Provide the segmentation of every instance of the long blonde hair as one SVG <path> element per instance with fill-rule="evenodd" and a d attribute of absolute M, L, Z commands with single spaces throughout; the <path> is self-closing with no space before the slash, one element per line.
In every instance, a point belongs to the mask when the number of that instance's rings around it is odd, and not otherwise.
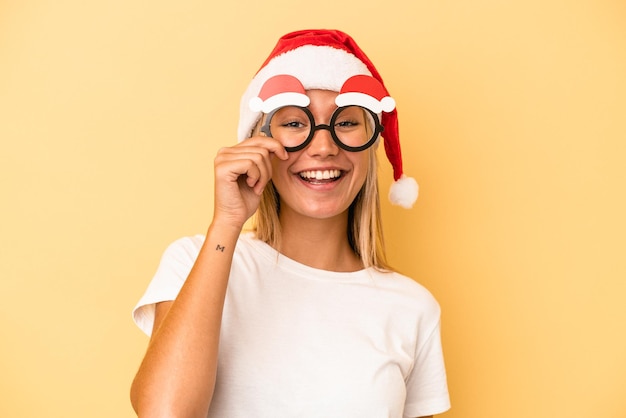
<path fill-rule="evenodd" d="M 387 263 L 382 229 L 377 169 L 378 163 L 375 146 L 363 152 L 369 152 L 369 159 L 368 170 L 364 184 L 349 208 L 347 235 L 351 247 L 357 256 L 359 256 L 365 268 L 371 267 L 384 271 L 391 270 Z M 281 225 L 279 220 L 280 206 L 280 197 L 271 180 L 263 191 L 260 204 L 255 216 L 253 229 L 258 239 L 263 241 L 275 248 L 279 249 L 281 241 Z"/>

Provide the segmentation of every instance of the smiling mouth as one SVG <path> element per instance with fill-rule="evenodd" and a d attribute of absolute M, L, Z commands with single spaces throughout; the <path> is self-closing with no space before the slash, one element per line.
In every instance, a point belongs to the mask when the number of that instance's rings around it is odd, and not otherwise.
<path fill-rule="evenodd" d="M 339 179 L 342 175 L 342 170 L 313 170 L 311 171 L 305 171 L 298 173 L 301 179 L 308 182 L 318 184 L 327 183 L 335 181 Z"/>

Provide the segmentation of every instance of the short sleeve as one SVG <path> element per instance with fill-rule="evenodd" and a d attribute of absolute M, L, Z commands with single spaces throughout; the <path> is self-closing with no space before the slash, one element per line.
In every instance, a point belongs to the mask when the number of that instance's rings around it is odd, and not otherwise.
<path fill-rule="evenodd" d="M 187 277 L 199 253 L 205 237 L 199 236 L 182 238 L 170 244 L 163 254 L 157 270 L 147 289 L 133 310 L 133 320 L 142 331 L 150 337 L 154 321 L 156 303 L 175 300 Z"/>
<path fill-rule="evenodd" d="M 450 408 L 450 403 L 441 341 L 440 322 L 438 316 L 435 326 L 422 337 L 417 340 L 422 342 L 417 348 L 414 366 L 407 380 L 407 395 L 404 414 L 405 417 L 417 417 L 428 416 L 445 412 Z"/>

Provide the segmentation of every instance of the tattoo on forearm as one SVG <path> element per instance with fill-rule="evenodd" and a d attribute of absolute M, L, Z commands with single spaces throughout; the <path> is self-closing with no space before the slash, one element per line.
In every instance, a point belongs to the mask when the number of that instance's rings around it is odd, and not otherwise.
<path fill-rule="evenodd" d="M 224 252 L 225 247 L 218 244 L 217 245 L 217 246 L 215 250 L 218 251 Z"/>

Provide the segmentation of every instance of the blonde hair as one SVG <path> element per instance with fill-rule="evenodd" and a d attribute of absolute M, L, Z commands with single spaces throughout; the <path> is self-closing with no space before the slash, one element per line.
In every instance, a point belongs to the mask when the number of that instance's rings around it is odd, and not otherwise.
<path fill-rule="evenodd" d="M 347 233 L 349 242 L 352 249 L 361 260 L 365 268 L 371 267 L 383 271 L 391 270 L 386 259 L 382 227 L 377 173 L 378 161 L 374 146 L 363 152 L 369 152 L 369 159 L 368 170 L 364 184 L 349 208 Z M 257 238 L 265 242 L 276 249 L 280 249 L 281 239 L 281 225 L 279 220 L 280 206 L 280 196 L 271 180 L 264 190 L 255 216 L 253 229 Z"/>

